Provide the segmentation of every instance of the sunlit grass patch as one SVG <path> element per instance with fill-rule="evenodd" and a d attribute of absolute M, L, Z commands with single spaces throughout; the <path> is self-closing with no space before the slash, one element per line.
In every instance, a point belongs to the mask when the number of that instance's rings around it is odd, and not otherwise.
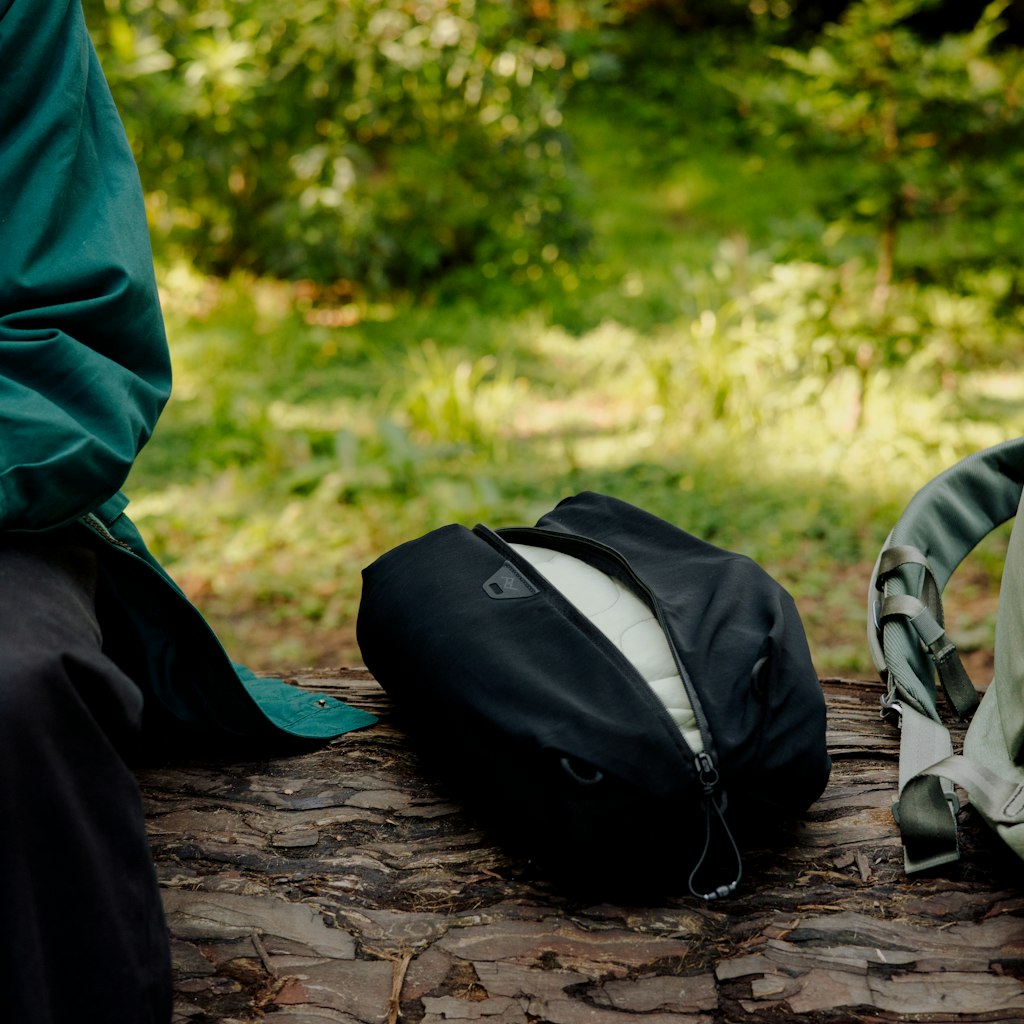
<path fill-rule="evenodd" d="M 903 504 L 918 485 L 967 452 L 1024 429 L 1024 375 L 1010 366 L 965 376 L 944 391 L 908 372 L 889 371 L 874 382 L 860 428 L 852 430 L 850 414 L 859 386 L 852 370 L 841 367 L 812 387 L 800 366 L 778 357 L 781 342 L 725 298 L 721 307 L 644 332 L 609 320 L 578 336 L 531 315 L 495 321 L 480 312 L 477 336 L 507 338 L 494 353 L 416 338 L 432 320 L 417 309 L 413 333 L 398 312 L 372 347 L 341 329 L 337 347 L 347 358 L 323 360 L 320 328 L 307 324 L 273 284 L 249 281 L 197 315 L 168 302 L 168 323 L 188 340 L 174 349 L 181 389 L 133 480 L 133 514 L 160 556 L 242 657 L 263 668 L 285 661 L 358 661 L 352 633 L 362 567 L 393 545 L 449 522 L 529 523 L 564 496 L 583 489 L 604 490 L 648 509 L 703 537 L 756 558 L 792 591 L 801 605 L 820 671 L 869 672 L 861 607 L 871 560 Z M 242 330 L 248 321 L 263 325 L 260 335 Z M 444 309 L 431 315 L 443 330 Z"/>
<path fill-rule="evenodd" d="M 826 167 L 763 163 L 765 157 L 705 137 L 674 141 L 665 154 L 642 148 L 654 138 L 649 126 L 617 123 L 592 111 L 578 126 L 578 145 L 591 181 L 596 238 L 590 258 L 558 272 L 563 255 L 551 253 L 551 287 L 527 294 L 499 274 L 461 274 L 435 295 L 371 304 L 355 290 L 234 277 L 214 282 L 177 265 L 160 268 L 177 388 L 160 426 L 130 480 L 131 512 L 158 554 L 240 657 L 262 668 L 359 661 L 353 633 L 363 565 L 398 543 L 449 523 L 529 524 L 567 494 L 593 488 L 636 503 L 715 543 L 755 557 L 795 594 L 821 673 L 873 674 L 864 637 L 865 592 L 873 558 L 904 504 L 920 485 L 967 453 L 1024 432 L 1024 374 L 1012 356 L 1024 343 L 1013 267 L 960 273 L 958 283 L 908 275 L 894 284 L 884 316 L 871 308 L 872 274 L 857 238 L 824 238 L 805 201 L 827 180 Z M 984 646 L 990 636 L 1001 542 L 997 537 L 976 559 L 962 596 L 951 596 L 969 645 Z"/>

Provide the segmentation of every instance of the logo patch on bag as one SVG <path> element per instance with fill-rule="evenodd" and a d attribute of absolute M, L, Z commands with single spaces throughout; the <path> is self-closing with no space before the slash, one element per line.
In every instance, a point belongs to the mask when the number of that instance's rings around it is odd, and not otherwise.
<path fill-rule="evenodd" d="M 507 560 L 502 567 L 484 582 L 483 589 L 488 596 L 496 600 L 519 599 L 528 598 L 536 595 L 539 591 L 526 577 Z"/>

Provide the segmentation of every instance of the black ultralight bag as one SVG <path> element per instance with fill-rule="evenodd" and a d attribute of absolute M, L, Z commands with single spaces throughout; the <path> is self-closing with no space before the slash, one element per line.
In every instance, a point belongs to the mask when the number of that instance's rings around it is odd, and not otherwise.
<path fill-rule="evenodd" d="M 531 528 L 444 527 L 384 554 L 364 571 L 357 630 L 364 661 L 404 717 L 425 754 L 502 835 L 552 871 L 584 888 L 631 890 L 678 888 L 686 878 L 693 893 L 709 900 L 733 892 L 742 874 L 739 846 L 762 841 L 781 820 L 801 813 L 820 795 L 829 777 L 824 701 L 797 611 L 791 597 L 751 559 L 719 549 L 634 506 L 603 495 L 584 493 L 562 502 Z M 600 571 L 647 605 L 663 632 L 696 721 L 690 742 L 631 660 L 522 554 L 520 544 L 568 555 Z"/>

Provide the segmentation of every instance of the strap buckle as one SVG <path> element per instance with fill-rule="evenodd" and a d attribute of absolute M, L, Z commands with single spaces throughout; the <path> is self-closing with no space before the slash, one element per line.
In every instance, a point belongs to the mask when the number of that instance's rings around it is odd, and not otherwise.
<path fill-rule="evenodd" d="M 891 687 L 880 699 L 880 717 L 884 720 L 902 728 L 903 707 L 901 702 L 898 697 L 895 687 Z"/>

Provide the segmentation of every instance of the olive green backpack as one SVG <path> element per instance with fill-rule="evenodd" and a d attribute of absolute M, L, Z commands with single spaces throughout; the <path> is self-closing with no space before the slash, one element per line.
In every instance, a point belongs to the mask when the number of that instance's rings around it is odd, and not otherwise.
<path fill-rule="evenodd" d="M 970 802 L 1018 855 L 1024 858 L 1024 516 L 1017 516 L 1024 483 L 1024 437 L 973 454 L 936 477 L 914 496 L 887 539 L 874 568 L 869 594 L 868 637 L 874 661 L 888 689 L 882 701 L 883 715 L 900 726 L 899 799 L 893 810 L 901 831 L 907 872 L 920 872 L 958 861 L 956 783 L 969 793 Z M 980 700 L 944 627 L 940 594 L 958 564 L 990 531 L 1016 515 L 1002 577 L 996 632 L 994 678 Z M 954 754 L 948 729 L 941 722 L 935 680 L 942 684 L 947 710 L 961 720 L 971 718 L 961 754 Z"/>

